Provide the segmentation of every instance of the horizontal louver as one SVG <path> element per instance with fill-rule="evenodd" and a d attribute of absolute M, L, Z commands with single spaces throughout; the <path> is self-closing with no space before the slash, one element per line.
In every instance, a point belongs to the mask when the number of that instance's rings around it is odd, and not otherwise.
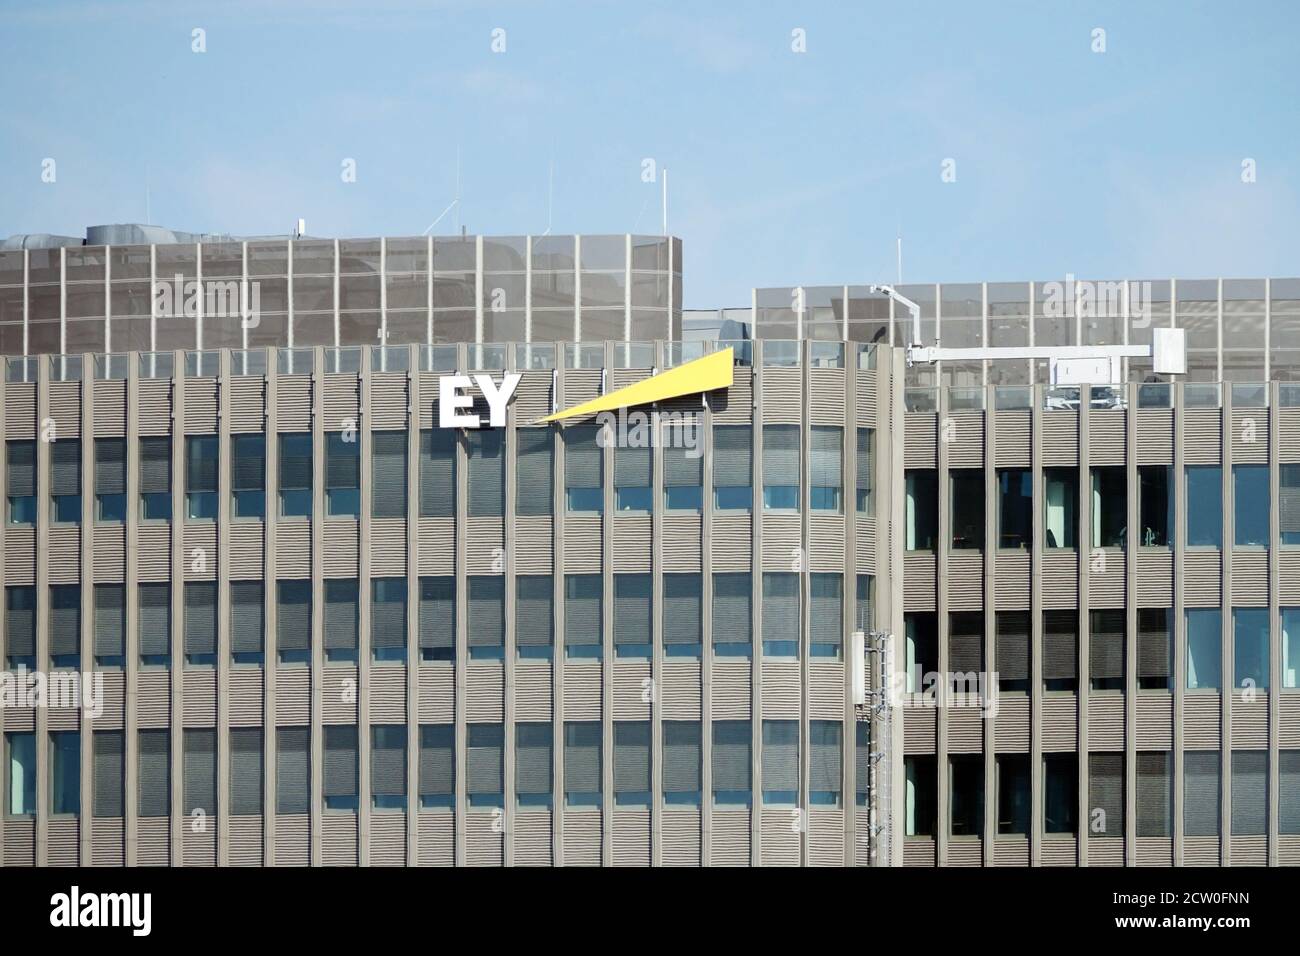
<path fill-rule="evenodd" d="M 356 725 L 326 725 L 324 731 L 323 792 L 326 797 L 346 798 L 356 796 L 358 787 L 358 733 Z"/>
<path fill-rule="evenodd" d="M 1124 675 L 1124 651 L 1125 611 L 1121 609 L 1093 610 L 1090 616 L 1090 656 L 1089 672 L 1091 680 L 1122 680 Z"/>
<path fill-rule="evenodd" d="M 328 489 L 355 489 L 359 487 L 359 448 L 355 432 L 328 433 L 326 444 L 326 483 Z"/>
<path fill-rule="evenodd" d="M 1184 755 L 1184 832 L 1186 836 L 1218 836 L 1220 829 L 1220 754 L 1216 751 L 1186 751 Z"/>
<path fill-rule="evenodd" d="M 841 642 L 843 613 L 842 590 L 842 579 L 840 575 L 815 573 L 810 576 L 810 620 L 811 642 L 822 646 L 840 648 Z"/>
<path fill-rule="evenodd" d="M 280 434 L 279 439 L 279 486 L 281 490 L 305 490 L 312 488 L 313 463 L 312 440 L 310 434 Z"/>
<path fill-rule="evenodd" d="M 1090 753 L 1088 762 L 1090 835 L 1098 837 L 1124 838 L 1124 757 L 1122 753 Z"/>
<path fill-rule="evenodd" d="M 838 794 L 841 790 L 842 770 L 842 726 L 840 722 L 824 720 L 812 720 L 809 725 L 810 743 L 809 765 L 810 775 L 809 789 L 813 792 L 832 793 Z"/>
<path fill-rule="evenodd" d="M 140 493 L 145 494 L 169 494 L 171 490 L 171 452 L 172 440 L 168 437 L 141 437 L 140 442 Z"/>
<path fill-rule="evenodd" d="M 725 791 L 745 791 L 751 789 L 751 760 L 752 742 L 750 721 L 724 720 L 713 722 L 712 771 L 713 789 Z"/>
<path fill-rule="evenodd" d="M 1043 653 L 1043 679 L 1077 679 L 1078 646 L 1077 617 L 1075 611 L 1045 611 L 1044 616 Z"/>
<path fill-rule="evenodd" d="M 1231 808 L 1231 832 L 1233 836 L 1264 835 L 1267 829 L 1267 774 L 1268 754 L 1265 750 L 1232 751 Z"/>
<path fill-rule="evenodd" d="M 663 741 L 663 758 L 662 783 L 665 794 L 700 792 L 702 771 L 701 748 L 701 724 L 697 721 L 664 721 L 662 725 Z"/>
<path fill-rule="evenodd" d="M 217 492 L 218 443 L 216 436 L 202 436 L 186 438 L 186 491 L 191 492 Z"/>
<path fill-rule="evenodd" d="M 230 732 L 230 760 L 231 814 L 237 816 L 256 816 L 262 814 L 264 765 L 263 732 L 261 728 L 232 728 Z"/>
<path fill-rule="evenodd" d="M 614 724 L 614 788 L 616 793 L 637 793 L 650 791 L 650 744 L 651 740 L 650 725 L 649 721 L 619 721 Z"/>
<path fill-rule="evenodd" d="M 1030 641 L 1030 616 L 1028 612 L 1010 611 L 996 613 L 996 667 L 1000 680 L 1029 680 Z"/>
<path fill-rule="evenodd" d="M 872 452 L 873 430 L 868 428 L 857 428 L 856 433 L 856 468 L 855 485 L 860 497 L 869 496 L 872 488 Z"/>
<path fill-rule="evenodd" d="M 1136 755 L 1136 811 L 1137 837 L 1170 837 L 1172 833 L 1172 755 L 1167 752 L 1141 752 Z"/>
<path fill-rule="evenodd" d="M 278 598 L 276 638 L 278 651 L 306 651 L 310 649 L 311 626 L 311 582 L 304 580 L 278 582 Z"/>
<path fill-rule="evenodd" d="M 231 438 L 232 452 L 232 487 L 234 491 L 262 491 L 265 486 L 265 440 L 263 435 L 236 435 Z"/>
<path fill-rule="evenodd" d="M 1165 609 L 1140 609 L 1138 613 L 1138 655 L 1137 666 L 1139 678 L 1144 678 L 1160 682 L 1167 682 L 1171 674 L 1171 644 L 1168 621 L 1169 610 Z"/>
<path fill-rule="evenodd" d="M 257 654 L 264 650 L 264 590 L 262 581 L 237 581 L 230 584 L 231 604 L 231 651 L 236 654 Z"/>
<path fill-rule="evenodd" d="M 752 579 L 750 573 L 719 573 L 714 575 L 714 587 L 712 613 L 713 642 L 718 643 L 732 643 L 747 644 L 752 642 Z"/>
<path fill-rule="evenodd" d="M 36 495 L 36 471 L 35 466 L 36 456 L 35 443 L 31 441 L 10 441 L 6 443 L 7 465 L 6 494 L 11 497 L 29 497 Z"/>
<path fill-rule="evenodd" d="M 371 791 L 373 796 L 390 797 L 401 797 L 406 795 L 406 728 L 400 725 L 372 726 L 371 749 Z"/>
<path fill-rule="evenodd" d="M 125 494 L 126 476 L 125 438 L 107 438 L 95 440 L 95 492 L 99 495 Z"/>
<path fill-rule="evenodd" d="M 184 729 L 182 740 L 182 785 L 183 813 L 191 816 L 197 809 L 209 817 L 216 817 L 216 731 L 211 729 Z"/>
<path fill-rule="evenodd" d="M 762 641 L 799 641 L 799 612 L 798 575 L 786 572 L 763 573 L 762 622 Z"/>
<path fill-rule="evenodd" d="M 552 646 L 554 625 L 554 582 L 550 575 L 522 575 L 516 578 L 516 644 L 521 647 L 528 646 Z"/>
<path fill-rule="evenodd" d="M 475 575 L 468 578 L 468 646 L 497 647 L 504 645 L 504 577 L 497 575 Z"/>
<path fill-rule="evenodd" d="M 481 429 L 468 432 L 466 438 L 468 469 L 468 516 L 473 517 L 498 517 L 504 514 L 505 462 L 503 429 Z"/>
<path fill-rule="evenodd" d="M 582 575 L 566 575 L 565 620 L 565 645 L 587 645 L 601 643 L 601 575 Z"/>
<path fill-rule="evenodd" d="M 677 644 L 697 644 L 701 642 L 702 610 L 701 576 L 697 574 L 664 574 L 663 579 L 663 641 L 664 645 Z"/>
<path fill-rule="evenodd" d="M 96 818 L 119 818 L 124 816 L 124 739 L 122 730 L 94 731 L 93 740 L 93 811 Z"/>
<path fill-rule="evenodd" d="M 553 507 L 554 451 L 553 429 L 548 428 L 526 428 L 515 431 L 517 446 L 517 495 L 516 510 L 519 515 L 550 515 Z"/>
<path fill-rule="evenodd" d="M 277 763 L 276 774 L 276 793 L 277 813 L 288 815 L 307 814 L 310 806 L 310 729 L 306 727 L 278 727 L 276 731 Z"/>
<path fill-rule="evenodd" d="M 765 485 L 783 485 L 790 486 L 799 484 L 799 427 L 792 425 L 768 425 L 763 427 L 763 481 Z"/>
<path fill-rule="evenodd" d="M 798 774 L 799 760 L 798 754 L 799 726 L 796 720 L 765 720 L 762 724 L 762 787 L 763 791 L 798 792 L 799 788 Z"/>
<path fill-rule="evenodd" d="M 125 589 L 123 585 L 113 585 L 95 585 L 94 590 L 95 616 L 94 621 L 95 640 L 94 651 L 96 657 L 120 657 L 124 655 L 125 616 Z"/>
<path fill-rule="evenodd" d="M 372 516 L 377 517 L 403 517 L 406 513 L 407 461 L 407 433 L 403 431 L 378 431 L 372 433 Z"/>
<path fill-rule="evenodd" d="M 419 632 L 419 644 L 422 649 L 453 648 L 455 641 L 455 578 L 448 576 L 420 577 Z"/>
<path fill-rule="evenodd" d="M 843 457 L 843 429 L 835 426 L 813 426 L 810 436 L 810 470 L 812 487 L 839 489 L 842 485 Z"/>
<path fill-rule="evenodd" d="M 138 743 L 138 814 L 142 817 L 164 817 L 170 815 L 170 758 L 169 733 L 166 729 L 139 730 Z"/>
<path fill-rule="evenodd" d="M 50 654 L 52 658 L 75 657 L 79 655 L 80 641 L 80 587 L 76 585 L 52 585 L 50 589 Z"/>
<path fill-rule="evenodd" d="M 456 430 L 435 428 L 423 430 L 420 437 L 420 515 L 427 517 L 450 517 L 454 515 L 456 440 Z"/>
<path fill-rule="evenodd" d="M 949 615 L 949 670 L 954 673 L 967 674 L 983 671 L 983 659 L 984 621 L 983 614 L 979 612 L 960 612 Z"/>
<path fill-rule="evenodd" d="M 702 485 L 703 450 L 700 440 L 700 426 L 693 424 L 673 424 L 664 430 L 664 444 L 662 449 L 663 471 L 663 482 L 666 487 L 692 487 Z"/>
<path fill-rule="evenodd" d="M 601 792 L 601 724 L 594 721 L 566 722 L 564 729 L 564 770 L 565 792 L 585 794 Z"/>
<path fill-rule="evenodd" d="M 521 723 L 516 724 L 516 790 L 518 794 L 534 796 L 551 793 L 553 736 L 552 725 L 548 723 Z"/>
<path fill-rule="evenodd" d="M 144 657 L 166 656 L 170 654 L 171 638 L 171 593 L 169 583 L 143 583 L 138 586 L 139 610 L 138 621 L 139 654 Z M 189 616 L 187 607 L 187 634 Z"/>
<path fill-rule="evenodd" d="M 567 488 L 600 488 L 602 483 L 602 449 L 597 442 L 598 428 L 594 426 L 576 426 L 563 430 L 565 453 L 565 483 Z"/>
<path fill-rule="evenodd" d="M 455 773 L 454 726 L 449 724 L 420 726 L 419 781 L 419 791 L 422 796 L 447 796 L 454 793 Z"/>
<path fill-rule="evenodd" d="M 752 426 L 738 426 L 716 426 L 713 435 L 713 459 L 714 471 L 713 480 L 716 487 L 750 486 L 752 482 Z"/>
<path fill-rule="evenodd" d="M 406 590 L 405 578 L 372 578 L 371 613 L 371 645 L 375 648 L 405 648 L 407 635 Z"/>
<path fill-rule="evenodd" d="M 652 483 L 652 468 L 651 451 L 649 447 L 638 447 L 616 446 L 614 453 L 614 483 L 616 488 L 635 487 L 649 487 Z M 573 481 L 569 480 L 569 486 L 574 487 Z"/>
<path fill-rule="evenodd" d="M 80 441 L 76 439 L 63 439 L 50 442 L 51 494 L 55 496 L 74 495 L 80 494 L 80 474 L 81 470 L 80 453 Z"/>
<path fill-rule="evenodd" d="M 325 597 L 324 620 L 324 643 L 327 650 L 348 650 L 357 648 L 359 615 L 358 598 L 358 581 L 349 579 L 329 579 L 324 582 Z"/>
<path fill-rule="evenodd" d="M 503 725 L 474 723 L 467 726 L 466 782 L 468 794 L 499 794 L 503 792 Z"/>

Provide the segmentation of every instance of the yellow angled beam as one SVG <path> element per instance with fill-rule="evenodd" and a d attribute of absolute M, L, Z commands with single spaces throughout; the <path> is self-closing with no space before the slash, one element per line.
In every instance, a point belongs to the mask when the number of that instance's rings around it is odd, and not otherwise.
<path fill-rule="evenodd" d="M 710 354 L 595 399 L 540 419 L 534 424 L 587 416 L 600 412 L 646 404 L 727 387 L 733 383 L 734 349 L 730 348 Z"/>

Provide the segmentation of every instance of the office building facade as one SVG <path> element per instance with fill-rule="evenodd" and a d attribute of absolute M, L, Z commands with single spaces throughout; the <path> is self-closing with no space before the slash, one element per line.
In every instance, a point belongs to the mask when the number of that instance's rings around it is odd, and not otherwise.
<path fill-rule="evenodd" d="M 515 297 L 484 268 L 495 239 L 378 240 L 363 285 L 384 290 L 376 309 L 343 309 L 345 242 L 329 241 L 317 308 L 298 313 L 301 240 L 282 240 L 284 311 L 241 317 L 118 313 L 112 269 L 133 261 L 151 291 L 182 251 L 155 246 L 55 249 L 57 284 L 45 250 L 5 251 L 6 371 L 0 408 L 6 490 L 0 647 L 10 696 L 3 699 L 4 865 L 882 865 L 1283 864 L 1300 858 L 1300 400 L 1273 348 L 1247 376 L 1223 346 L 1230 326 L 1216 279 L 1214 373 L 1163 383 L 1130 365 L 1127 384 L 1062 388 L 981 361 L 978 380 L 907 366 L 893 322 L 857 327 L 853 304 L 814 321 L 818 297 L 790 291 L 792 328 L 759 310 L 727 310 L 736 341 L 682 341 L 678 242 L 624 237 L 544 237 L 573 253 L 564 268 L 536 270 L 539 238 L 518 240 L 523 314 L 492 324 Z M 615 429 L 588 415 L 544 425 L 538 420 L 729 346 L 735 360 L 730 386 L 617 413 Z M 501 427 L 442 428 L 443 379 L 457 372 L 520 378 Z M 440 271 L 391 269 L 393 252 L 447 241 L 475 249 L 452 319 L 432 304 Z M 881 711 L 854 705 L 853 632 L 891 633 L 893 669 L 867 668 Z M 1263 282 L 1265 342 L 1289 335 L 1284 279 Z M 585 249 L 623 250 L 600 301 L 588 300 Z M 87 676 L 95 707 L 68 706 L 72 675 Z M 995 326 L 988 286 L 976 286 L 981 337 Z M 223 278 L 254 280 L 247 240 Z M 105 273 L 74 279 L 74 257 L 99 257 Z M 79 305 L 77 282 L 98 288 L 103 314 Z M 539 305 L 537 276 L 563 291 L 558 304 Z M 197 282 L 210 250 L 186 244 Z M 1025 282 L 1025 320 L 1033 321 L 1036 290 Z M 45 700 L 32 699 L 32 671 L 45 677 Z M 394 296 L 397 275 L 417 291 Z"/>

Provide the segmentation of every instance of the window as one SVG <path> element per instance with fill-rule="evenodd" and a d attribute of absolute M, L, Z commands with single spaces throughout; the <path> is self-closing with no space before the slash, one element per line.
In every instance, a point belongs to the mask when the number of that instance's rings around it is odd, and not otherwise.
<path fill-rule="evenodd" d="M 574 426 L 563 430 L 567 511 L 599 513 L 603 510 L 603 449 L 598 440 L 599 428 L 595 426 Z"/>
<path fill-rule="evenodd" d="M 1076 470 L 1063 468 L 1044 468 L 1044 488 L 1045 548 L 1076 548 L 1078 493 L 1078 475 Z"/>
<path fill-rule="evenodd" d="M 279 434 L 279 516 L 284 517 L 310 517 L 312 510 L 312 491 L 313 459 L 312 438 L 309 433 Z"/>
<path fill-rule="evenodd" d="M 840 806 L 842 786 L 842 722 L 829 720 L 810 720 L 809 725 L 810 752 L 809 759 L 809 804 L 813 806 L 834 807 Z"/>
<path fill-rule="evenodd" d="M 799 723 L 793 720 L 763 720 L 762 725 L 762 797 L 764 805 L 793 807 L 798 804 L 799 790 Z"/>
<path fill-rule="evenodd" d="M 517 446 L 517 472 L 516 513 L 521 516 L 543 516 L 552 514 L 554 487 L 554 431 L 549 428 L 524 428 L 515 431 Z"/>
<path fill-rule="evenodd" d="M 217 492 L 218 437 L 214 435 L 186 437 L 186 519 L 191 520 L 217 520 Z"/>
<path fill-rule="evenodd" d="M 1174 544 L 1171 532 L 1174 526 L 1173 497 L 1171 493 L 1172 467 L 1163 465 L 1140 465 L 1138 469 L 1139 487 L 1139 547 L 1170 547 Z"/>
<path fill-rule="evenodd" d="M 650 753 L 651 730 L 649 721 L 615 721 L 614 726 L 614 794 L 616 806 L 649 808 L 651 803 L 651 776 Z"/>
<path fill-rule="evenodd" d="M 456 622 L 455 599 L 456 578 L 449 576 L 419 578 L 419 602 L 418 615 L 419 641 L 421 660 L 450 662 L 455 660 L 455 636 Z"/>
<path fill-rule="evenodd" d="M 905 656 L 907 679 L 907 692 L 920 693 L 927 689 L 927 675 L 936 675 L 938 670 L 937 622 L 934 612 L 906 613 L 904 617 L 905 633 Z"/>
<path fill-rule="evenodd" d="M 811 633 L 810 656 L 815 657 L 840 659 L 842 651 L 843 617 L 842 577 L 838 574 L 828 573 L 811 573 L 810 578 L 810 629 Z"/>
<path fill-rule="evenodd" d="M 550 575 L 518 575 L 516 579 L 515 641 L 518 655 L 521 659 L 551 659 L 554 645 L 554 582 Z"/>
<path fill-rule="evenodd" d="M 311 660 L 311 582 L 307 580 L 286 580 L 277 583 L 278 600 L 277 605 L 276 649 L 278 662 L 283 665 L 309 664 Z"/>
<path fill-rule="evenodd" d="M 1029 831 L 1031 808 L 1030 770 L 1028 754 L 996 754 L 995 761 L 998 794 L 997 829 L 998 834 L 1027 835 Z"/>
<path fill-rule="evenodd" d="M 800 639 L 800 600 L 798 575 L 790 572 L 769 572 L 762 575 L 762 634 L 763 656 L 771 658 L 798 658 Z"/>
<path fill-rule="evenodd" d="M 148 818 L 166 817 L 170 815 L 170 754 L 169 731 L 165 729 L 138 730 L 138 816 Z"/>
<path fill-rule="evenodd" d="M 702 437 L 702 426 L 692 419 L 685 422 L 672 424 L 665 428 L 661 450 L 663 466 L 664 506 L 665 510 L 699 512 L 702 507 L 703 456 Z"/>
<path fill-rule="evenodd" d="M 1137 654 L 1138 686 L 1140 690 L 1172 690 L 1172 660 L 1171 613 L 1169 609 L 1153 608 L 1139 608 L 1137 612 L 1138 640 Z"/>
<path fill-rule="evenodd" d="M 855 749 L 854 753 L 855 773 L 855 805 L 859 807 L 868 807 L 870 793 L 871 765 L 870 730 L 870 722 L 865 720 L 855 720 Z"/>
<path fill-rule="evenodd" d="M 358 650 L 359 606 L 358 581 L 354 579 L 326 579 L 324 583 L 324 647 L 327 662 L 356 662 Z"/>
<path fill-rule="evenodd" d="M 170 521 L 172 516 L 172 440 L 168 437 L 143 437 L 139 439 L 140 445 L 139 473 L 141 518 L 145 521 Z"/>
<path fill-rule="evenodd" d="M 997 473 L 999 485 L 998 494 L 999 547 L 1005 549 L 1026 549 L 1031 546 L 1033 513 L 1032 496 L 1032 472 L 1028 469 L 999 469 Z"/>
<path fill-rule="evenodd" d="M 74 731 L 50 732 L 51 784 L 51 813 L 55 815 L 78 815 L 80 811 L 80 782 L 81 778 L 80 743 L 80 734 Z"/>
<path fill-rule="evenodd" d="M 662 724 L 662 784 L 665 805 L 699 806 L 701 800 L 702 776 L 701 722 L 696 721 L 685 721 L 665 720 Z"/>
<path fill-rule="evenodd" d="M 1043 612 L 1044 628 L 1042 641 L 1043 649 L 1042 673 L 1045 691 L 1076 692 L 1078 687 L 1078 623 L 1077 612 L 1072 610 L 1049 610 Z"/>
<path fill-rule="evenodd" d="M 1268 802 L 1268 752 L 1264 750 L 1233 750 L 1231 754 L 1231 831 L 1232 836 L 1263 835 L 1267 834 Z"/>
<path fill-rule="evenodd" d="M 1187 466 L 1186 471 L 1187 518 L 1187 542 L 1190 547 L 1222 548 L 1222 474 L 1219 466 Z"/>
<path fill-rule="evenodd" d="M 905 785 L 905 836 L 934 836 L 936 827 L 937 789 L 936 760 L 934 756 L 908 755 L 904 757 Z"/>
<path fill-rule="evenodd" d="M 234 816 L 260 816 L 263 810 L 264 759 L 263 730 L 259 727 L 230 728 L 230 813 Z"/>
<path fill-rule="evenodd" d="M 1234 542 L 1236 546 L 1267 547 L 1269 542 L 1270 498 L 1269 465 L 1234 465 L 1233 470 L 1233 496 Z"/>
<path fill-rule="evenodd" d="M 843 459 L 843 429 L 837 426 L 822 426 L 814 425 L 811 430 L 810 441 L 810 506 L 812 510 L 840 512 L 841 508 Z"/>
<path fill-rule="evenodd" d="M 13 525 L 33 525 L 36 521 L 36 448 L 34 440 L 6 441 L 6 456 L 7 468 L 6 485 L 7 507 L 7 523 Z"/>
<path fill-rule="evenodd" d="M 505 475 L 504 429 L 479 429 L 466 432 L 468 515 L 472 517 L 501 517 L 504 513 Z"/>
<path fill-rule="evenodd" d="M 310 802 L 310 727 L 276 727 L 276 787 L 277 813 L 281 815 L 304 815 L 309 812 Z"/>
<path fill-rule="evenodd" d="M 796 510 L 800 507 L 799 494 L 800 470 L 800 448 L 799 427 L 795 425 L 764 425 L 762 434 L 763 502 L 765 510 Z"/>
<path fill-rule="evenodd" d="M 60 439 L 50 442 L 50 463 L 52 510 L 52 521 L 57 524 L 78 524 L 81 519 L 81 445 L 79 439 Z"/>
<path fill-rule="evenodd" d="M 183 812 L 189 817 L 200 811 L 205 817 L 216 819 L 216 788 L 217 770 L 216 731 L 211 729 L 195 729 L 187 728 L 182 731 L 182 760 Z"/>
<path fill-rule="evenodd" d="M 565 642 L 566 656 L 570 658 L 602 658 L 602 583 L 600 574 L 571 574 L 565 576 Z M 616 642 L 618 632 L 616 623 Z"/>
<path fill-rule="evenodd" d="M 371 515 L 376 518 L 390 518 L 405 517 L 407 509 L 407 433 L 403 431 L 374 431 L 372 435 L 372 470 L 371 481 L 372 503 Z"/>
<path fill-rule="evenodd" d="M 954 691 L 963 687 L 965 693 L 973 695 L 979 692 L 980 675 L 983 671 L 984 616 L 982 612 L 952 612 L 949 616 L 948 656 L 949 682 Z"/>
<path fill-rule="evenodd" d="M 1091 468 L 1092 504 L 1092 534 L 1091 539 L 1093 548 L 1124 548 L 1126 544 L 1127 512 L 1127 494 L 1126 469 L 1122 466 Z"/>
<path fill-rule="evenodd" d="M 264 626 L 264 586 L 262 581 L 234 581 L 230 583 L 231 617 L 231 628 L 230 643 L 233 663 L 237 665 L 261 666 L 264 661 L 265 631 Z"/>
<path fill-rule="evenodd" d="M 36 618 L 36 605 L 35 588 L 31 586 L 10 586 L 5 589 L 6 612 L 5 641 L 7 669 L 12 671 L 21 668 L 36 670 L 35 646 Z"/>
<path fill-rule="evenodd" d="M 1000 692 L 1028 693 L 1030 686 L 1030 670 L 1031 624 L 1029 611 L 998 611 L 995 615 L 996 643 L 996 666 Z"/>
<path fill-rule="evenodd" d="M 92 739 L 93 755 L 92 772 L 93 776 L 92 811 L 95 818 L 120 818 L 124 816 L 124 779 L 125 773 L 123 732 L 119 730 L 94 731 Z"/>
<path fill-rule="evenodd" d="M 171 593 L 170 584 L 163 582 L 138 584 L 138 644 L 141 666 L 146 668 L 169 667 L 171 658 Z"/>
<path fill-rule="evenodd" d="M 96 522 L 108 524 L 113 523 L 119 524 L 125 521 L 126 454 L 124 438 L 102 438 L 95 440 L 95 472 Z"/>
<path fill-rule="evenodd" d="M 751 510 L 752 503 L 752 427 L 747 425 L 719 425 L 713 429 L 713 459 L 714 507 L 718 510 Z"/>
<path fill-rule="evenodd" d="M 1103 753 L 1093 752 L 1088 754 L 1088 770 L 1089 780 L 1088 829 L 1090 838 L 1107 838 L 1124 839 L 1124 753 Z"/>
<path fill-rule="evenodd" d="M 1300 750 L 1280 750 L 1279 755 L 1279 833 L 1287 835 L 1300 834 Z"/>
<path fill-rule="evenodd" d="M 96 666 L 105 669 L 112 668 L 119 669 L 124 666 L 125 616 L 125 585 L 94 585 L 94 653 Z"/>
<path fill-rule="evenodd" d="M 1220 831 L 1220 770 L 1221 764 L 1219 751 L 1189 751 L 1184 752 L 1184 836 L 1217 836 Z"/>
<path fill-rule="evenodd" d="M 451 809 L 455 804 L 455 776 L 454 725 L 448 724 L 420 725 L 419 782 L 420 809 Z"/>
<path fill-rule="evenodd" d="M 36 769 L 35 734 L 28 733 L 7 733 L 5 737 L 9 769 L 8 774 L 9 797 L 7 808 L 9 816 L 28 816 L 36 814 Z"/>
<path fill-rule="evenodd" d="M 187 667 L 214 666 L 216 661 L 216 584 L 212 582 L 184 582 L 184 640 L 185 662 Z"/>
<path fill-rule="evenodd" d="M 1060 833 L 1075 834 L 1077 830 L 1078 780 L 1078 766 L 1076 754 L 1046 754 L 1043 758 L 1044 786 L 1044 832 L 1049 833 Z"/>
<path fill-rule="evenodd" d="M 1279 464 L 1279 511 L 1280 539 L 1283 546 L 1300 545 L 1300 464 Z"/>
<path fill-rule="evenodd" d="M 406 793 L 407 760 L 406 755 L 406 727 L 402 725 L 373 725 L 371 729 L 371 792 L 372 808 L 381 811 L 405 811 L 407 802 Z"/>
<path fill-rule="evenodd" d="M 51 668 L 59 668 L 80 669 L 80 646 L 81 590 L 79 585 L 50 585 L 50 654 Z"/>
<path fill-rule="evenodd" d="M 520 808 L 542 807 L 547 808 L 552 807 L 553 745 L 553 732 L 551 723 L 536 723 L 520 722 L 515 725 L 516 735 L 515 786 L 517 803 Z"/>
<path fill-rule="evenodd" d="M 504 577 L 500 575 L 471 575 L 468 579 L 468 646 L 470 659 L 502 660 L 504 653 L 505 628 L 504 623 Z"/>
<path fill-rule="evenodd" d="M 949 779 L 951 832 L 952 836 L 981 836 L 983 832 L 984 802 L 984 778 L 983 757 L 979 754 L 963 754 L 949 757 Z"/>
<path fill-rule="evenodd" d="M 984 479 L 982 469 L 955 469 L 950 472 L 951 498 L 951 548 L 958 550 L 972 549 L 978 550 L 984 547 Z"/>
<path fill-rule="evenodd" d="M 357 517 L 360 511 L 360 488 L 359 445 L 354 431 L 326 434 L 326 512 L 328 516 Z"/>
<path fill-rule="evenodd" d="M 265 436 L 260 434 L 240 434 L 231 437 L 233 514 L 233 519 L 262 519 L 265 515 Z"/>
<path fill-rule="evenodd" d="M 467 791 L 470 808 L 502 808 L 504 800 L 503 742 L 504 738 L 503 724 L 472 723 L 467 726 Z"/>
<path fill-rule="evenodd" d="M 602 789 L 601 724 L 596 721 L 571 721 L 564 724 L 564 782 L 566 807 L 600 806 Z"/>
<path fill-rule="evenodd" d="M 1269 687 L 1269 610 L 1262 608 L 1233 608 L 1234 642 L 1234 687 L 1240 689 L 1250 688 L 1263 690 Z"/>
<path fill-rule="evenodd" d="M 712 725 L 712 775 L 713 799 L 715 806 L 750 806 L 752 802 L 752 732 L 749 720 L 713 720 Z M 666 752 L 665 761 L 669 758 Z"/>
<path fill-rule="evenodd" d="M 421 430 L 420 436 L 419 513 L 421 517 L 453 517 L 455 513 L 456 473 L 456 431 L 452 429 L 433 428 Z"/>
<path fill-rule="evenodd" d="M 1284 688 L 1293 689 L 1300 686 L 1300 637 L 1300 608 L 1280 608 L 1282 655 L 1282 676 Z"/>
<path fill-rule="evenodd" d="M 652 468 L 651 449 L 647 446 L 633 446 L 617 445 L 614 449 L 614 469 L 615 507 L 618 512 L 648 513 L 652 506 Z"/>
<path fill-rule="evenodd" d="M 906 516 L 906 549 L 910 551 L 934 550 L 938 531 L 937 478 L 934 470 L 908 470 L 905 474 Z"/>
<path fill-rule="evenodd" d="M 1165 751 L 1137 752 L 1136 757 L 1136 828 L 1138 837 L 1172 837 L 1173 802 L 1172 797 L 1172 753 Z"/>
<path fill-rule="evenodd" d="M 1221 611 L 1217 608 L 1198 608 L 1186 610 L 1187 668 L 1187 690 L 1203 689 L 1218 690 L 1221 685 L 1222 661 L 1221 655 L 1222 627 Z"/>
<path fill-rule="evenodd" d="M 855 629 L 869 634 L 873 629 L 872 600 L 873 576 L 859 573 L 856 578 L 855 611 Z"/>
<path fill-rule="evenodd" d="M 714 574 L 712 615 L 713 649 L 715 656 L 748 658 L 752 656 L 752 578 L 748 572 Z"/>
<path fill-rule="evenodd" d="M 1091 691 L 1121 691 L 1124 687 L 1126 612 L 1122 609 L 1090 610 L 1090 653 L 1089 679 Z"/>
<path fill-rule="evenodd" d="M 371 579 L 371 635 L 372 655 L 374 662 L 404 662 L 406 658 L 407 628 L 407 593 L 405 577 L 386 577 Z"/>
<path fill-rule="evenodd" d="M 869 428 L 857 428 L 856 433 L 856 508 L 859 513 L 868 514 L 872 513 L 873 456 L 874 430 Z"/>
<path fill-rule="evenodd" d="M 324 736 L 323 791 L 325 810 L 354 811 L 358 810 L 358 728 L 353 725 L 327 725 L 323 728 Z"/>
<path fill-rule="evenodd" d="M 669 657 L 699 657 L 702 651 L 702 584 L 701 575 L 697 573 L 673 573 L 662 575 L 663 596 L 662 609 L 662 637 L 665 655 Z"/>

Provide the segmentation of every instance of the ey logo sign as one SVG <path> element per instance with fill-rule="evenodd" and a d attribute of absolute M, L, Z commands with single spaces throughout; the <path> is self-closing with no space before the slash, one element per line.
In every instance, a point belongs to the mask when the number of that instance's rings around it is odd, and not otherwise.
<path fill-rule="evenodd" d="M 542 418 L 538 423 L 590 416 L 600 412 L 646 404 L 728 387 L 732 384 L 734 364 L 733 348 L 726 348 L 576 406 Z M 479 428 L 483 426 L 482 416 L 472 412 L 473 399 L 466 391 L 475 384 L 489 406 L 488 426 L 503 427 L 506 422 L 506 409 L 521 380 L 520 373 L 505 373 L 499 386 L 488 374 L 441 376 L 439 383 L 439 425 L 443 428 Z"/>

